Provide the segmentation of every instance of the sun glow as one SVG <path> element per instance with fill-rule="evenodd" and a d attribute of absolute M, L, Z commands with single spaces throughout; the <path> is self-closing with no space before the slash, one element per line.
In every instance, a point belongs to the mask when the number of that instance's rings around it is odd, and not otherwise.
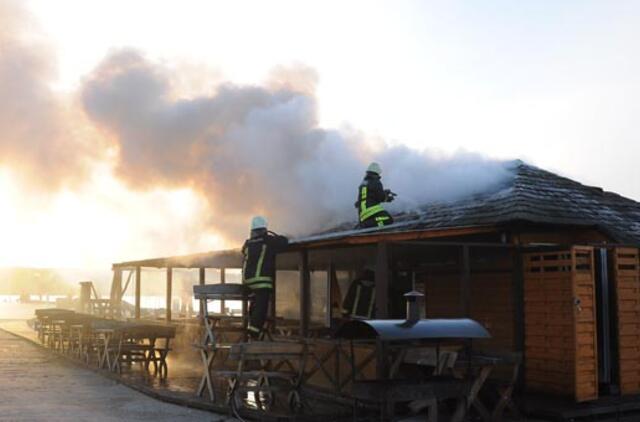
<path fill-rule="evenodd" d="M 105 167 L 96 171 L 91 183 L 76 191 L 65 190 L 55 194 L 31 195 L 20 191 L 9 172 L 5 170 L 0 171 L 0 230 L 2 237 L 0 244 L 0 266 L 18 266 L 108 268 L 112 262 L 158 255 L 169 255 L 218 249 L 226 246 L 224 240 L 207 230 L 205 201 L 189 189 L 169 190 L 157 190 L 141 193 L 131 191 L 114 179 Z"/>

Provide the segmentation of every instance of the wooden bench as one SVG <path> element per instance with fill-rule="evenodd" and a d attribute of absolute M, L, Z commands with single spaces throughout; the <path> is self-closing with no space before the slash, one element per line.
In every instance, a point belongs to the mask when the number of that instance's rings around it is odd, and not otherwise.
<path fill-rule="evenodd" d="M 303 403 L 300 393 L 300 387 L 303 380 L 308 353 L 308 345 L 302 342 L 288 341 L 258 341 L 232 345 L 229 352 L 229 360 L 237 361 L 237 368 L 233 370 L 214 370 L 212 376 L 226 379 L 228 383 L 228 390 L 227 399 L 231 410 L 236 411 L 245 404 L 241 393 L 254 392 L 255 406 L 258 410 L 267 411 L 275 404 L 275 394 L 283 390 L 288 392 L 287 401 L 290 412 L 297 413 L 301 410 Z M 276 385 L 278 381 L 284 381 L 284 385 Z"/>

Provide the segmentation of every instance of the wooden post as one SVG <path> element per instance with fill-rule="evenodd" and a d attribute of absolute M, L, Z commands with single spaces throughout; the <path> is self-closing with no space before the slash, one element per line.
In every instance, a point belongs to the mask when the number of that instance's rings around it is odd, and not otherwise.
<path fill-rule="evenodd" d="M 115 318 L 120 317 L 121 302 L 122 296 L 122 269 L 119 268 L 114 270 L 114 274 L 112 284 L 110 295 L 110 299 L 109 308 L 111 314 L 110 317 Z M 96 294 L 96 299 L 100 299 L 99 298 Z"/>
<path fill-rule="evenodd" d="M 166 322 L 171 322 L 171 318 L 172 292 L 172 268 L 168 266 L 166 277 Z"/>
<path fill-rule="evenodd" d="M 273 284 L 273 288 L 271 294 L 271 299 L 269 303 L 269 311 L 268 316 L 271 320 L 271 325 L 268 327 L 271 329 L 272 333 L 275 332 L 276 324 L 276 306 L 277 278 L 277 270 L 274 275 Z M 276 265 L 276 269 L 277 269 L 277 264 Z"/>
<path fill-rule="evenodd" d="M 221 268 L 219 269 L 220 273 L 220 282 L 221 284 L 225 284 L 226 282 L 226 272 L 225 268 Z M 220 312 L 221 314 L 225 314 L 225 305 L 226 307 L 225 301 L 223 298 L 220 302 L 220 307 L 221 305 Z"/>
<path fill-rule="evenodd" d="M 202 268 L 199 268 L 199 285 L 202 286 L 205 284 L 206 280 L 206 270 L 204 267 L 200 267 Z M 200 299 L 199 310 L 199 315 L 201 319 L 202 317 L 203 319 L 205 310 L 203 305 L 203 301 L 201 300 Z"/>
<path fill-rule="evenodd" d="M 300 253 L 299 269 L 300 273 L 300 333 L 302 337 L 308 336 L 311 307 L 310 296 L 310 277 L 308 261 L 308 254 L 306 250 L 302 250 Z"/>
<path fill-rule="evenodd" d="M 461 247 L 460 256 L 461 267 L 460 290 L 460 305 L 462 317 L 469 318 L 471 313 L 471 284 L 470 261 L 470 250 L 469 246 L 465 245 Z"/>
<path fill-rule="evenodd" d="M 379 242 L 377 246 L 377 252 L 375 274 L 375 288 L 376 299 L 375 308 L 376 310 L 375 319 L 384 319 L 388 318 L 389 312 L 389 303 L 388 298 L 390 273 L 389 266 L 390 262 L 389 257 L 389 247 L 387 242 Z"/>
<path fill-rule="evenodd" d="M 333 275 L 335 268 L 334 263 L 330 262 L 327 269 L 327 279 L 326 284 L 327 282 L 326 291 L 326 320 L 325 322 L 327 327 L 331 326 L 332 319 L 333 303 L 332 304 L 333 294 L 332 287 Z"/>
<path fill-rule="evenodd" d="M 80 286 L 79 307 L 79 311 L 83 313 L 90 313 L 90 304 L 92 289 L 91 291 L 92 282 L 90 281 L 79 282 Z"/>
<path fill-rule="evenodd" d="M 135 300 L 134 298 L 135 303 L 134 318 L 139 320 L 141 316 L 141 267 L 135 267 Z"/>
<path fill-rule="evenodd" d="M 514 339 L 514 349 L 524 355 L 525 347 L 525 312 L 524 308 L 525 304 L 524 297 L 524 269 L 522 251 L 519 246 L 512 250 L 513 255 L 512 276 L 513 321 Z M 518 391 L 522 391 L 525 386 L 526 359 L 523 359 L 521 365 L 518 379 L 516 383 L 516 387 Z"/>

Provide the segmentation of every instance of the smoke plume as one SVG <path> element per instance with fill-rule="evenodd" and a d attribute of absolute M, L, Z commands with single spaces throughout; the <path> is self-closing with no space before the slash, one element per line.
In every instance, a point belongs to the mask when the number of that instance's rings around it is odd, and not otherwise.
<path fill-rule="evenodd" d="M 0 0 L 0 168 L 10 170 L 14 179 L 48 194 L 69 190 L 90 202 L 102 197 L 109 207 L 145 219 L 146 225 L 132 224 L 139 232 L 126 235 L 139 240 L 132 248 L 146 254 L 151 247 L 143 247 L 143 239 L 163 255 L 171 241 L 191 243 L 189 247 L 171 244 L 172 250 L 190 251 L 213 234 L 236 244 L 246 235 L 251 216 L 263 213 L 269 220 L 272 229 L 296 236 L 323 230 L 355 219 L 356 191 L 369 161 L 379 161 L 383 168 L 383 183 L 399 194 L 394 210 L 411 210 L 427 202 L 453 200 L 490 189 L 510 175 L 501 163 L 466 153 L 446 157 L 368 139 L 365 134 L 349 129 L 329 129 L 319 126 L 316 93 L 318 74 L 306 66 L 276 67 L 262 84 L 240 85 L 214 78 L 209 88 L 198 93 L 184 87 L 201 86 L 201 74 L 196 84 L 189 84 L 188 72 L 176 74 L 176 67 L 148 59 L 141 51 L 126 49 L 111 52 L 83 80 L 78 92 L 57 92 L 50 87 L 55 78 L 55 54 L 18 3 Z M 152 217 L 146 210 L 154 192 L 190 190 L 205 199 L 205 211 L 193 209 L 189 224 L 162 224 L 151 230 L 148 226 L 165 215 L 161 209 L 176 201 L 159 200 Z M 131 191 L 150 194 L 133 205 Z M 78 232 L 77 220 L 65 231 Z M 100 226 L 100 222 L 87 219 L 88 227 Z M 111 185 L 104 173 L 118 181 Z M 402 113 L 401 108 L 395 107 L 389 112 Z M 132 243 L 123 235 L 121 244 Z"/>
<path fill-rule="evenodd" d="M 259 86 L 242 86 L 227 82 L 215 86 L 212 94 L 181 99 L 173 87 L 170 71 L 133 50 L 121 50 L 110 54 L 86 80 L 81 93 L 82 103 L 89 118 L 115 142 L 118 151 L 117 174 L 135 190 L 158 186 L 188 186 L 206 195 L 211 211 L 209 222 L 212 228 L 235 240 L 245 235 L 251 214 L 266 214 L 274 229 L 297 235 L 311 232 L 354 219 L 357 187 L 370 160 L 378 160 L 383 167 L 383 182 L 400 195 L 399 207 L 414 207 L 427 202 L 454 200 L 495 187 L 510 174 L 502 163 L 484 159 L 478 155 L 463 153 L 450 157 L 442 157 L 401 146 L 372 145 L 360 133 L 323 129 L 318 124 L 315 90 L 317 75 L 313 70 L 302 66 L 275 69 L 267 82 Z"/>
<path fill-rule="evenodd" d="M 82 116 L 67 101 L 54 93 L 49 86 L 55 75 L 55 62 L 46 43 L 35 30 L 29 16 L 16 3 L 0 0 L 0 99 L 0 165 L 10 167 L 19 180 L 24 180 L 30 187 L 54 188 L 75 183 L 81 179 L 94 152 L 86 143 L 81 141 L 80 132 L 84 129 L 80 123 Z M 74 125 L 69 124 L 71 120 L 76 121 Z"/>

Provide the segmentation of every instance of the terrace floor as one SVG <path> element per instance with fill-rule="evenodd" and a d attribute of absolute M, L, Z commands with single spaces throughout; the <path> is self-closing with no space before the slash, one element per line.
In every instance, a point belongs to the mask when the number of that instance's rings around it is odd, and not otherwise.
<path fill-rule="evenodd" d="M 136 421 L 150 420 L 157 421 L 225 421 L 225 416 L 166 403 L 154 399 L 98 374 L 79 367 L 19 337 L 0 329 L 0 420 L 31 421 L 36 420 L 59 421 L 71 420 L 78 421 L 117 421 L 121 420 Z M 8 324 L 14 328 L 27 325 L 22 320 L 21 324 L 4 322 L 0 327 Z"/>

